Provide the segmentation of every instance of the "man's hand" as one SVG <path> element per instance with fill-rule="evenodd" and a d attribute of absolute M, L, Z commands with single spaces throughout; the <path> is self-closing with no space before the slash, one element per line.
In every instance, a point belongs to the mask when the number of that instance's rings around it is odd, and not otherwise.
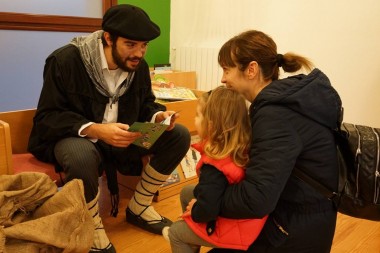
<path fill-rule="evenodd" d="M 142 136 L 142 134 L 138 132 L 128 132 L 129 125 L 120 123 L 108 123 L 106 124 L 93 124 L 83 130 L 81 134 L 87 135 L 87 137 L 101 140 L 113 146 L 118 147 L 127 147 L 138 138 Z"/>
<path fill-rule="evenodd" d="M 165 130 L 169 131 L 173 129 L 175 125 L 175 120 L 180 116 L 178 112 L 172 111 L 167 111 L 157 114 L 156 117 L 155 122 L 158 123 L 164 121 L 164 120 L 172 115 L 173 115 L 171 119 L 169 127 Z"/>

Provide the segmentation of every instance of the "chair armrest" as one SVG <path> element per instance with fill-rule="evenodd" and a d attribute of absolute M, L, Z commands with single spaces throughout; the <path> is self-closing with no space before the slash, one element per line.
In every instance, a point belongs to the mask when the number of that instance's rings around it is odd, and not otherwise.
<path fill-rule="evenodd" d="M 1 149 L 0 156 L 0 175 L 7 174 L 13 174 L 12 150 L 11 139 L 10 128 L 8 123 L 4 121 L 0 120 L 0 151 Z"/>

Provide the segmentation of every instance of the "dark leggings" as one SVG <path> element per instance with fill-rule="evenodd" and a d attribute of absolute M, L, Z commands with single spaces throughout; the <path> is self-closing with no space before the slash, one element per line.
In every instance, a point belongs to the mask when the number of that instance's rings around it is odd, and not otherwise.
<path fill-rule="evenodd" d="M 142 171 L 142 163 L 141 158 L 146 155 L 152 155 L 150 165 L 161 174 L 169 175 L 175 169 L 189 149 L 190 141 L 190 135 L 188 129 L 176 123 L 174 130 L 164 132 L 163 134 L 149 150 L 132 145 L 126 148 L 116 148 L 104 143 L 100 141 L 94 143 L 85 138 L 77 137 L 73 137 L 62 139 L 55 145 L 54 152 L 56 160 L 65 173 L 65 182 L 69 181 L 73 179 L 82 179 L 84 186 L 86 202 L 89 202 L 96 197 L 98 190 L 98 179 L 107 164 L 118 164 L 118 169 L 121 173 L 129 175 L 140 175 Z"/>

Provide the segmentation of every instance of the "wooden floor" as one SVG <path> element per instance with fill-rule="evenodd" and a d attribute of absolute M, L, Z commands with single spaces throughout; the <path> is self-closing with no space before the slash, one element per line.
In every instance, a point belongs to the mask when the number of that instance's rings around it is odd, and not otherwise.
<path fill-rule="evenodd" d="M 101 214 L 108 235 L 115 247 L 118 253 L 171 253 L 169 244 L 162 236 L 151 234 L 131 225 L 125 221 L 125 209 L 132 194 L 132 191 L 120 185 L 120 196 L 119 215 L 115 218 L 109 216 L 110 206 L 105 180 L 101 182 L 101 195 L 100 204 Z M 357 219 L 339 214 L 336 232 L 331 253 L 380 253 L 380 222 Z M 178 196 L 174 196 L 153 204 L 155 208 L 160 214 L 164 215 L 170 219 L 175 221 L 180 214 L 180 206 Z M 210 249 L 202 248 L 201 253 L 207 252 Z"/>

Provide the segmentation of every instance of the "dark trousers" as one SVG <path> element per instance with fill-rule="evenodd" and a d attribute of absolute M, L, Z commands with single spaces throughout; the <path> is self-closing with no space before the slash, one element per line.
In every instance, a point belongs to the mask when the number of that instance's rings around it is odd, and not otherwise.
<path fill-rule="evenodd" d="M 73 137 L 62 139 L 55 145 L 54 152 L 56 160 L 65 173 L 65 182 L 69 181 L 75 178 L 83 180 L 86 202 L 89 202 L 96 197 L 98 190 L 98 179 L 105 169 L 108 176 L 113 176 L 106 171 L 112 167 L 115 168 L 121 173 L 127 175 L 141 175 L 143 167 L 141 158 L 147 155 L 151 155 L 150 164 L 155 170 L 162 174 L 169 175 L 178 165 L 188 150 L 190 145 L 190 135 L 188 129 L 178 123 L 172 131 L 165 131 L 162 135 L 150 149 L 145 149 L 132 144 L 126 148 L 119 148 L 113 147 L 101 141 L 93 142 L 85 138 L 77 137 Z"/>

